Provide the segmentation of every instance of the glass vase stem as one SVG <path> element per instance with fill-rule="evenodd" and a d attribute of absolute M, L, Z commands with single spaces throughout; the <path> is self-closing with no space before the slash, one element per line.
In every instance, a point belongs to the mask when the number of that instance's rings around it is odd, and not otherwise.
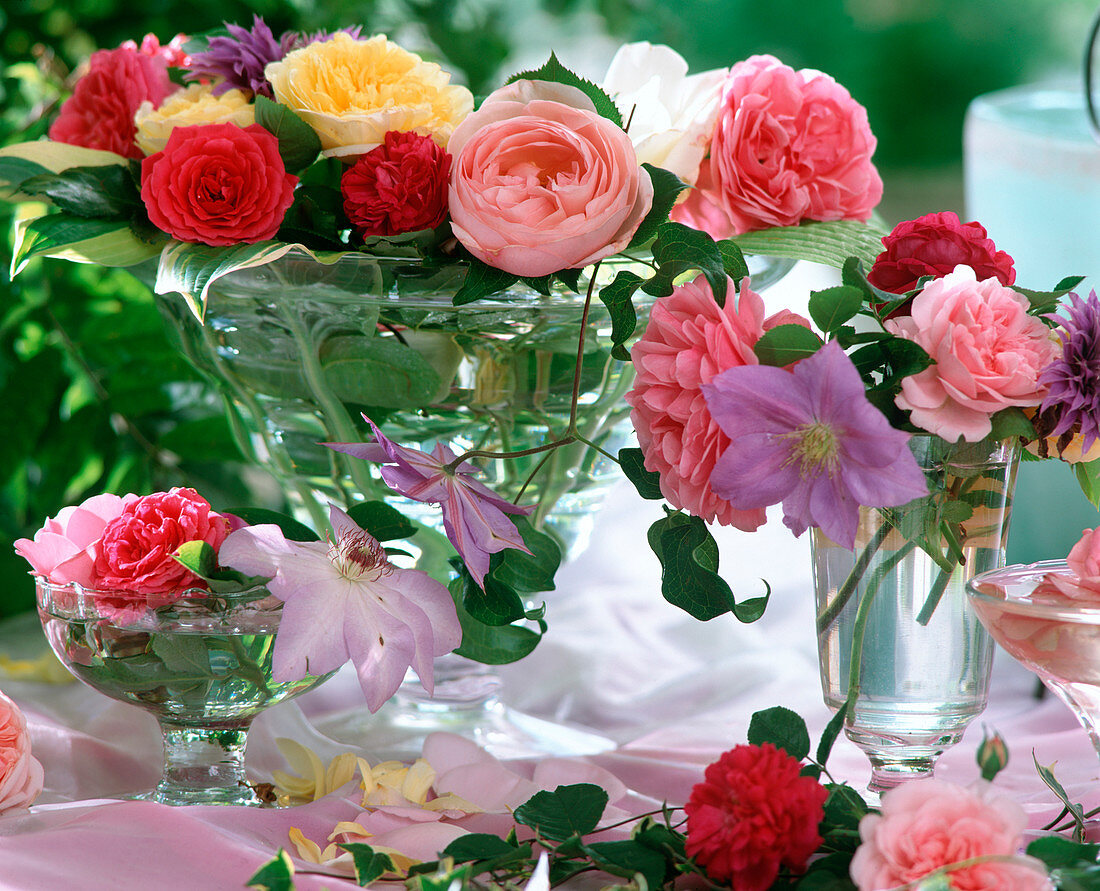
<path fill-rule="evenodd" d="M 256 799 L 246 780 L 245 767 L 245 752 L 248 724 L 194 726 L 160 721 L 164 747 L 164 766 L 162 778 L 156 789 L 149 797 L 156 801 L 167 804 L 256 804 Z"/>

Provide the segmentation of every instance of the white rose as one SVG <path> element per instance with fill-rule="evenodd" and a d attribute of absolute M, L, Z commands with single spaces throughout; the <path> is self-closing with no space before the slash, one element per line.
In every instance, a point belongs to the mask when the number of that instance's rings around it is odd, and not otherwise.
<path fill-rule="evenodd" d="M 719 69 L 689 76 L 687 62 L 668 46 L 640 42 L 623 45 L 613 58 L 602 86 L 615 100 L 629 126 L 628 131 L 640 161 L 669 170 L 692 186 L 697 178 L 700 164 L 706 155 L 715 126 L 723 87 L 729 69 Z"/>

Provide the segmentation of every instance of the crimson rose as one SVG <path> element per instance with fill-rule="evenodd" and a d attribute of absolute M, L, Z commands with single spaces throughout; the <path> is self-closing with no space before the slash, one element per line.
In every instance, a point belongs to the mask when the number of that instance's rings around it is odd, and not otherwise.
<path fill-rule="evenodd" d="M 978 281 L 996 277 L 1006 287 L 1015 281 L 1014 261 L 1006 252 L 998 251 L 982 225 L 976 222 L 962 223 L 953 211 L 925 214 L 914 220 L 900 222 L 890 234 L 882 239 L 885 249 L 877 258 L 867 278 L 873 285 L 888 292 L 901 294 L 915 289 L 920 278 L 930 276 L 938 278 L 950 273 L 960 264 L 973 268 Z"/>
<path fill-rule="evenodd" d="M 442 223 L 446 215 L 448 179 L 451 165 L 451 155 L 441 148 L 429 137 L 412 132 L 389 131 L 385 134 L 384 143 L 363 155 L 343 174 L 341 182 L 345 213 L 362 237 L 387 236 L 436 227 Z"/>
<path fill-rule="evenodd" d="M 687 816 L 686 853 L 694 859 L 714 882 L 727 882 L 740 891 L 764 891 L 772 886 L 781 865 L 800 872 L 822 841 L 817 829 L 823 818 L 827 791 L 815 778 L 800 775 L 801 762 L 767 742 L 761 745 L 740 745 L 722 755 L 717 761 L 707 767 L 704 781 L 694 787 L 685 809 Z"/>
<path fill-rule="evenodd" d="M 54 141 L 111 152 L 140 160 L 144 155 L 134 142 L 135 130 L 134 115 L 141 103 L 148 100 L 155 108 L 176 88 L 169 79 L 165 59 L 137 51 L 136 47 L 123 46 L 117 49 L 96 51 L 90 58 L 88 72 L 77 81 L 72 96 L 63 103 L 58 117 L 49 129 L 49 137 Z"/>
<path fill-rule="evenodd" d="M 276 137 L 257 124 L 242 128 L 230 123 L 177 127 L 172 130 L 164 150 L 143 159 L 141 195 L 152 223 L 178 240 L 218 246 L 261 241 L 275 236 L 292 201 L 298 178 L 285 170 Z"/>

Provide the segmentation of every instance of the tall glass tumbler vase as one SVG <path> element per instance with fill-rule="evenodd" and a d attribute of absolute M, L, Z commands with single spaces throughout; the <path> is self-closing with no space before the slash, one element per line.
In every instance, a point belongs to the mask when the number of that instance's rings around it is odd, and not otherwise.
<path fill-rule="evenodd" d="M 879 794 L 909 779 L 930 776 L 941 753 L 960 740 L 968 724 L 986 708 L 993 644 L 966 601 L 966 583 L 974 574 L 1003 566 L 1011 503 L 1019 456 L 1015 442 L 948 443 L 936 436 L 914 435 L 910 445 L 929 483 L 929 495 L 897 508 L 862 508 L 854 549 L 842 548 L 814 529 L 812 548 L 821 679 L 825 702 L 834 712 L 846 705 L 845 734 L 864 751 L 873 766 L 869 791 Z"/>

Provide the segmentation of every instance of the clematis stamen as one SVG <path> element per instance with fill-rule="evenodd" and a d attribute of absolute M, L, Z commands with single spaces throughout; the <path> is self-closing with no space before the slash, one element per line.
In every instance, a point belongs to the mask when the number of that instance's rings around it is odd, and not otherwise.
<path fill-rule="evenodd" d="M 380 542 L 362 530 L 352 529 L 343 532 L 336 540 L 329 543 L 329 557 L 341 575 L 352 581 L 357 581 L 369 575 L 372 581 L 389 574 L 393 569 Z"/>
<path fill-rule="evenodd" d="M 837 435 L 831 426 L 815 419 L 782 436 L 795 441 L 787 463 L 798 463 L 800 476 L 804 478 L 824 473 L 833 477 L 838 467 L 839 445 Z"/>

